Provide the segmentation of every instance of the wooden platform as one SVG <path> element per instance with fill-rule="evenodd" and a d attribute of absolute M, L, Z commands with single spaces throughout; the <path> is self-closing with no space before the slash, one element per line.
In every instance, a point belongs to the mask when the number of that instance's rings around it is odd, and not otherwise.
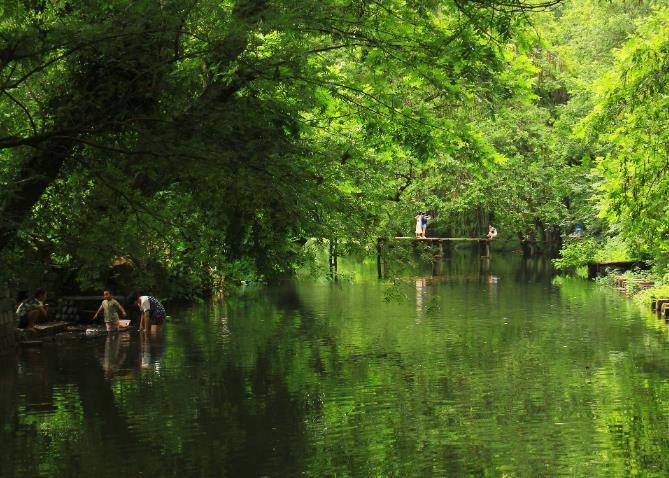
<path fill-rule="evenodd" d="M 34 326 L 35 331 L 40 335 L 49 335 L 57 333 L 65 330 L 65 328 L 70 324 L 67 322 L 60 321 L 56 322 L 47 322 L 40 324 Z"/>
<path fill-rule="evenodd" d="M 465 238 L 447 237 L 449 238 L 441 237 L 432 237 L 420 238 L 405 236 L 398 237 L 394 237 L 394 239 L 399 240 L 403 240 L 426 241 L 434 241 L 438 242 L 449 241 L 489 241 L 491 240 L 485 237 L 481 238 Z"/>
<path fill-rule="evenodd" d="M 40 324 L 34 326 L 34 330 L 16 329 L 16 338 L 19 343 L 36 341 L 37 340 L 53 336 L 61 332 L 65 331 L 69 323 L 62 321 L 53 321 L 51 322 L 47 322 Z"/>

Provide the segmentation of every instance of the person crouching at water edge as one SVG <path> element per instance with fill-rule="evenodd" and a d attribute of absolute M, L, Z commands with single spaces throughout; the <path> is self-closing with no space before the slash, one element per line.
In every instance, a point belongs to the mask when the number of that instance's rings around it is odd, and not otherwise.
<path fill-rule="evenodd" d="M 139 307 L 141 315 L 139 329 L 146 331 L 150 329 L 154 331 L 158 331 L 165 321 L 166 313 L 165 309 L 158 299 L 153 296 L 147 295 L 141 295 L 138 291 L 137 293 L 132 294 L 129 302 L 133 302 Z"/>
<path fill-rule="evenodd" d="M 489 227 L 487 237 L 489 240 L 493 240 L 497 235 L 498 234 L 496 228 L 489 224 Z"/>
<path fill-rule="evenodd" d="M 45 289 L 37 289 L 32 298 L 28 298 L 28 291 L 21 291 L 17 300 L 18 302 L 16 311 L 16 315 L 18 322 L 17 327 L 23 329 L 33 329 L 36 324 L 46 321 L 48 314 L 48 305 L 44 302 L 46 301 L 47 293 Z"/>
<path fill-rule="evenodd" d="M 119 329 L 119 311 L 125 319 L 126 313 L 124 309 L 118 301 L 112 297 L 111 291 L 105 290 L 103 293 L 103 301 L 93 317 L 92 321 L 95 321 L 101 311 L 103 313 L 104 321 L 107 332 L 116 331 Z"/>

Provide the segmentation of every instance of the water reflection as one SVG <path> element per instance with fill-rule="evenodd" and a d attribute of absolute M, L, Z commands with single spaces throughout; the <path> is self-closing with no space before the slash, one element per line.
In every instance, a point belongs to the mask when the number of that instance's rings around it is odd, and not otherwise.
<path fill-rule="evenodd" d="M 148 333 L 139 333 L 141 365 L 140 365 L 142 369 L 150 369 L 158 373 L 160 372 L 160 362 L 165 350 L 166 346 L 164 328 L 159 331 Z"/>
<path fill-rule="evenodd" d="M 546 266 L 496 257 L 488 264 L 453 255 L 440 278 L 431 277 L 429 267 L 397 284 L 404 301 L 384 301 L 385 284 L 373 280 L 352 284 L 289 283 L 267 290 L 249 291 L 222 304 L 193 307 L 159 334 L 125 333 L 20 350 L 16 358 L 0 361 L 0 476 L 78 476 L 84 469 L 86 475 L 269 476 L 612 476 L 666 476 L 669 466 L 666 425 L 669 421 L 669 335 L 663 321 L 642 317 L 634 304 L 582 281 L 565 281 L 546 288 Z"/>
<path fill-rule="evenodd" d="M 121 334 L 117 333 L 108 335 L 105 341 L 104 352 L 100 360 L 105 378 L 109 379 L 113 376 L 114 372 L 120 368 L 126 359 L 128 345 L 127 334 Z"/>
<path fill-rule="evenodd" d="M 426 289 L 427 282 L 426 278 L 419 278 L 421 277 L 415 279 L 415 293 L 416 315 L 416 323 L 420 323 L 425 311 L 424 312 L 425 303 L 424 305 Z"/>

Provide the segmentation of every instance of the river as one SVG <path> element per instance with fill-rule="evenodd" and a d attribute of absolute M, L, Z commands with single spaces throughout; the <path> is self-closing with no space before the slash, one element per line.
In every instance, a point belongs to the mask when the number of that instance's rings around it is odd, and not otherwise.
<path fill-rule="evenodd" d="M 163 334 L 146 337 L 131 333 L 22 349 L 15 357 L 3 358 L 0 368 L 0 477 L 24 477 L 251 476 L 398 476 L 668 476 L 669 470 L 669 336 L 665 324 L 617 293 L 578 279 L 554 278 L 545 260 L 525 261 L 514 255 L 497 255 L 488 263 L 466 254 L 457 254 L 437 271 L 427 264 L 403 273 L 394 281 L 376 281 L 374 263 L 343 265 L 343 280 L 336 284 L 305 279 L 266 288 L 249 288 L 222 304 L 205 304 L 174 312 Z"/>

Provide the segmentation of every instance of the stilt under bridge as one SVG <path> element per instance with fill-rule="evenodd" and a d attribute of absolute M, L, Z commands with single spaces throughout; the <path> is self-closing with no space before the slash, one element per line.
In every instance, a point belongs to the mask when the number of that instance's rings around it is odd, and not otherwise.
<path fill-rule="evenodd" d="M 404 236 L 397 236 L 397 237 L 386 239 L 380 237 L 377 241 L 377 276 L 382 279 L 384 269 L 383 256 L 383 247 L 385 242 L 394 240 L 407 241 L 424 242 L 432 244 L 437 244 L 439 248 L 439 256 L 444 257 L 444 243 L 450 244 L 453 242 L 475 242 L 479 244 L 482 259 L 486 259 L 490 257 L 490 245 L 491 239 L 484 237 L 425 237 L 427 238 Z"/>

